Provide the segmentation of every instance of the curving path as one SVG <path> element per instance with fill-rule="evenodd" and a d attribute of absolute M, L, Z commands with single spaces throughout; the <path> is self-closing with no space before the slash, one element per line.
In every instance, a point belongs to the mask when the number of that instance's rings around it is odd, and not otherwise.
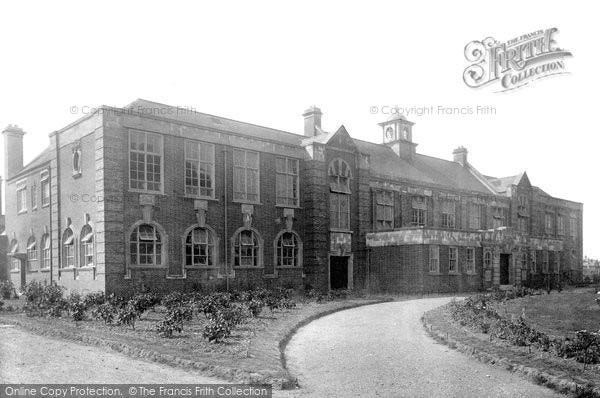
<path fill-rule="evenodd" d="M 298 379 L 307 396 L 326 397 L 565 397 L 544 387 L 539 386 L 505 370 L 481 363 L 435 342 L 427 336 L 420 321 L 421 316 L 425 311 L 447 303 L 451 298 L 433 298 L 372 305 L 339 312 L 317 320 L 300 329 L 289 343 L 286 354 L 289 369 Z"/>

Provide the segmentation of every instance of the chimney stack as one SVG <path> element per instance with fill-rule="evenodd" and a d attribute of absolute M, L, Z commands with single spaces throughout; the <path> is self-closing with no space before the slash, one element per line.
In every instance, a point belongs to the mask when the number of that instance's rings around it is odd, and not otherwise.
<path fill-rule="evenodd" d="M 3 137 L 4 155 L 4 169 L 5 179 L 8 180 L 18 173 L 23 167 L 23 137 L 25 133 L 21 128 L 16 125 L 8 125 L 2 132 Z"/>
<path fill-rule="evenodd" d="M 322 114 L 321 110 L 317 107 L 313 105 L 309 108 L 303 113 L 304 121 L 304 135 L 308 137 L 312 137 L 317 135 L 321 127 L 321 118 Z"/>
<path fill-rule="evenodd" d="M 467 165 L 468 161 L 467 160 L 468 151 L 465 147 L 461 146 L 460 146 L 453 151 L 454 161 L 462 165 L 463 166 Z"/>

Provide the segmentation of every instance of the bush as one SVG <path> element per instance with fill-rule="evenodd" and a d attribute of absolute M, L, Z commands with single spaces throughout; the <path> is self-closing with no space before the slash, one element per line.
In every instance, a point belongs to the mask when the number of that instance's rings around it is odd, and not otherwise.
<path fill-rule="evenodd" d="M 23 292 L 26 299 L 26 303 L 24 309 L 28 316 L 40 316 L 47 315 L 56 317 L 61 316 L 62 311 L 67 308 L 67 303 L 63 297 L 64 287 L 53 284 L 45 286 L 39 282 L 33 281 L 23 287 Z"/>
<path fill-rule="evenodd" d="M 83 303 L 86 309 L 91 309 L 95 307 L 97 307 L 103 304 L 107 301 L 107 297 L 105 296 L 104 292 L 94 292 L 86 294 L 83 298 Z"/>
<path fill-rule="evenodd" d="M 67 305 L 69 313 L 73 321 L 77 322 L 85 319 L 85 315 L 86 309 L 85 302 L 80 293 L 75 292 L 71 292 L 67 300 Z"/>
<path fill-rule="evenodd" d="M 1 299 L 0 301 L 0 311 L 4 310 L 3 309 L 4 303 Z"/>
<path fill-rule="evenodd" d="M 157 305 L 162 301 L 156 294 L 148 293 L 145 294 L 136 294 L 131 300 L 133 306 L 138 314 L 140 318 L 143 313 Z"/>
<path fill-rule="evenodd" d="M 0 298 L 8 300 L 16 296 L 16 290 L 12 281 L 0 281 Z"/>
<path fill-rule="evenodd" d="M 184 321 L 191 321 L 193 317 L 193 307 L 188 303 L 184 303 L 169 309 L 166 313 L 164 319 L 157 323 L 156 328 L 157 332 L 163 337 L 172 337 L 174 332 L 182 333 Z"/>
<path fill-rule="evenodd" d="M 99 320 L 103 320 L 106 325 L 111 325 L 114 321 L 117 312 L 117 308 L 110 302 L 107 301 L 93 308 L 92 315 L 95 319 Z"/>
<path fill-rule="evenodd" d="M 209 316 L 209 320 L 203 331 L 203 337 L 206 338 L 209 342 L 213 341 L 217 343 L 220 342 L 231 334 L 231 327 L 230 323 L 226 320 L 224 316 L 221 312 L 218 312 Z"/>
<path fill-rule="evenodd" d="M 135 325 L 136 319 L 140 316 L 136 309 L 133 300 L 129 300 L 126 305 L 122 306 L 123 307 L 117 309 L 115 319 L 116 317 L 116 325 L 122 325 L 131 326 L 134 331 L 135 329 Z"/>
<path fill-rule="evenodd" d="M 250 312 L 247 306 L 240 304 L 235 303 L 230 306 L 231 307 L 223 308 L 220 313 L 225 321 L 231 326 L 229 327 L 234 327 L 238 325 L 244 321 L 249 316 Z"/>
<path fill-rule="evenodd" d="M 246 304 L 250 313 L 253 317 L 257 317 L 262 311 L 265 305 L 263 301 L 256 299 L 252 299 Z"/>

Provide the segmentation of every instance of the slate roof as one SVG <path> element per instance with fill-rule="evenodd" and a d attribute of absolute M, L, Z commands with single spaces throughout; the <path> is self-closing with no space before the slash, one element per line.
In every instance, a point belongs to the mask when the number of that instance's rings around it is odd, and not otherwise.
<path fill-rule="evenodd" d="M 20 176 L 43 165 L 51 160 L 53 155 L 52 147 L 48 146 L 37 156 L 23 167 L 16 175 L 11 178 L 11 180 Z"/>

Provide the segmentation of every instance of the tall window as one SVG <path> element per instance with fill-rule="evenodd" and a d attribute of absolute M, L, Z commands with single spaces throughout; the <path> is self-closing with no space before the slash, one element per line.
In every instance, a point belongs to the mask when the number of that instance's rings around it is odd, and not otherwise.
<path fill-rule="evenodd" d="M 185 246 L 185 262 L 186 266 L 213 266 L 214 245 L 215 245 L 211 231 L 206 228 L 197 227 L 190 231 L 186 237 Z"/>
<path fill-rule="evenodd" d="M 280 235 L 277 242 L 276 266 L 299 266 L 299 242 L 297 236 L 292 232 L 285 232 Z"/>
<path fill-rule="evenodd" d="M 31 188 L 31 199 L 32 209 L 36 209 L 37 207 L 37 187 L 34 182 Z"/>
<path fill-rule="evenodd" d="M 154 225 L 150 224 L 141 224 L 130 234 L 130 263 L 133 265 L 154 266 L 158 266 L 162 265 L 162 238 L 160 233 Z"/>
<path fill-rule="evenodd" d="M 206 143 L 186 140 L 184 144 L 185 160 L 185 194 L 199 197 L 214 198 L 215 192 L 215 145 Z"/>
<path fill-rule="evenodd" d="M 524 216 L 528 215 L 528 201 L 527 196 L 523 195 L 519 195 L 518 198 L 518 205 L 517 210 L 519 215 Z"/>
<path fill-rule="evenodd" d="M 38 257 L 36 240 L 33 236 L 29 238 L 27 246 L 27 271 L 33 271 L 38 270 L 39 265 L 38 262 Z"/>
<path fill-rule="evenodd" d="M 276 162 L 276 205 L 295 206 L 299 206 L 299 163 L 297 159 L 282 157 L 277 157 Z"/>
<path fill-rule="evenodd" d="M 50 204 L 50 186 L 49 175 L 48 171 L 43 171 L 40 176 L 41 178 L 41 201 L 42 207 L 47 206 Z"/>
<path fill-rule="evenodd" d="M 455 228 L 455 213 L 456 205 L 455 201 L 449 200 L 442 200 L 441 205 L 442 227 L 447 228 Z"/>
<path fill-rule="evenodd" d="M 151 191 L 162 191 L 162 169 L 163 147 L 163 137 L 157 134 L 140 132 L 130 132 L 130 188 L 135 189 Z"/>
<path fill-rule="evenodd" d="M 63 232 L 62 247 L 62 268 L 69 268 L 75 266 L 75 257 L 74 236 L 73 232 L 69 227 Z"/>
<path fill-rule="evenodd" d="M 435 245 L 431 245 L 430 247 L 429 245 L 429 272 L 432 273 L 439 273 L 439 246 Z"/>
<path fill-rule="evenodd" d="M 234 200 L 254 202 L 259 202 L 260 198 L 259 193 L 259 185 L 260 181 L 259 176 L 259 155 L 257 152 L 241 150 L 233 150 L 234 178 Z"/>
<path fill-rule="evenodd" d="M 545 230 L 546 234 L 548 234 L 552 235 L 554 231 L 553 232 L 554 226 L 554 214 L 550 213 L 545 213 Z"/>
<path fill-rule="evenodd" d="M 564 235 L 565 232 L 564 217 L 563 215 L 558 215 L 557 218 L 557 231 L 558 235 Z"/>
<path fill-rule="evenodd" d="M 414 196 L 412 199 L 412 225 L 421 226 L 425 226 L 427 219 L 427 204 L 425 196 Z"/>
<path fill-rule="evenodd" d="M 350 193 L 350 179 L 352 178 L 351 171 L 349 166 L 344 160 L 337 158 L 332 161 L 329 166 L 328 172 L 330 184 L 331 191 L 335 192 Z"/>
<path fill-rule="evenodd" d="M 467 248 L 466 251 L 466 272 L 469 273 L 474 273 L 475 271 L 475 249 L 473 248 Z"/>
<path fill-rule="evenodd" d="M 536 273 L 538 272 L 537 261 L 537 254 L 536 250 L 532 250 L 531 253 L 531 271 L 532 273 Z"/>
<path fill-rule="evenodd" d="M 82 228 L 81 235 L 81 244 L 82 266 L 94 266 L 94 240 L 93 231 L 90 225 L 86 225 Z"/>
<path fill-rule="evenodd" d="M 20 261 L 17 257 L 13 257 L 18 252 L 19 247 L 17 239 L 13 239 L 10 244 L 9 249 L 9 253 L 14 255 L 10 257 L 11 259 L 11 271 L 16 271 L 20 270 Z"/>
<path fill-rule="evenodd" d="M 574 238 L 578 237 L 577 236 L 577 220 L 575 217 L 571 217 L 569 221 L 570 223 L 570 236 Z"/>
<path fill-rule="evenodd" d="M 479 204 L 470 204 L 469 209 L 469 228 L 474 229 L 481 229 L 482 227 L 481 217 L 482 215 L 482 206 Z"/>
<path fill-rule="evenodd" d="M 242 230 L 234 237 L 234 266 L 259 266 L 259 254 L 260 246 L 257 234 L 251 230 Z"/>
<path fill-rule="evenodd" d="M 548 273 L 549 269 L 549 251 L 547 250 L 543 250 L 542 254 L 543 258 L 542 265 L 542 269 L 543 273 Z"/>
<path fill-rule="evenodd" d="M 350 230 L 350 202 L 349 204 L 350 195 L 340 193 L 330 192 L 330 228 L 337 229 Z"/>
<path fill-rule="evenodd" d="M 518 224 L 518 230 L 522 232 L 527 233 L 528 231 L 528 217 L 518 216 L 517 220 Z"/>
<path fill-rule="evenodd" d="M 26 183 L 24 180 L 23 182 L 17 183 L 17 191 L 16 189 L 17 197 L 17 212 L 19 213 L 28 211 L 27 210 L 27 188 Z"/>
<path fill-rule="evenodd" d="M 49 235 L 50 234 L 45 234 L 42 236 L 41 243 L 41 255 L 42 253 L 41 262 L 41 268 L 44 269 L 49 269 L 51 264 L 50 240 Z"/>
<path fill-rule="evenodd" d="M 560 257 L 561 253 L 562 252 L 556 251 L 554 253 L 554 272 L 555 274 L 559 274 L 560 273 L 561 261 Z"/>
<path fill-rule="evenodd" d="M 492 265 L 492 253 L 489 251 L 485 251 L 484 254 L 484 268 L 487 269 L 491 269 Z"/>
<path fill-rule="evenodd" d="M 493 224 L 493 228 L 498 228 L 506 226 L 506 209 L 502 207 L 493 207 L 492 210 Z"/>
<path fill-rule="evenodd" d="M 376 191 L 375 196 L 375 211 L 376 229 L 381 230 L 394 229 L 394 192 L 390 191 Z"/>
<path fill-rule="evenodd" d="M 450 247 L 449 250 L 449 273 L 458 273 L 458 249 L 455 247 Z"/>

